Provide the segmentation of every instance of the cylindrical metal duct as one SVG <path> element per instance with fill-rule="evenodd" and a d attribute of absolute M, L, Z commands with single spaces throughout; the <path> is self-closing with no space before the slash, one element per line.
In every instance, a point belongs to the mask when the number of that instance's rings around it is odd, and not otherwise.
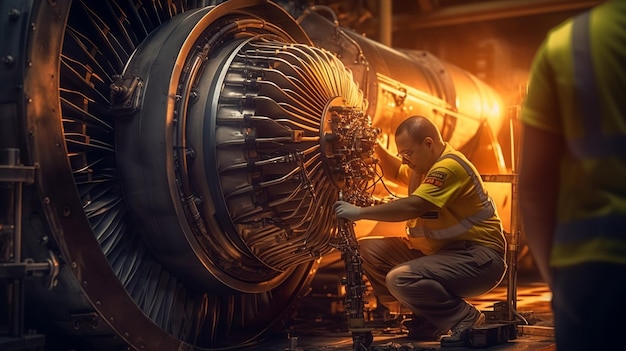
<path fill-rule="evenodd" d="M 372 116 L 373 125 L 381 129 L 381 136 L 387 152 L 392 155 L 397 154 L 393 137 L 396 126 L 409 116 L 419 114 L 429 117 L 440 129 L 445 140 L 457 149 L 461 150 L 476 163 L 479 170 L 489 172 L 507 172 L 496 136 L 502 127 L 504 120 L 504 111 L 502 99 L 493 89 L 470 73 L 441 60 L 425 51 L 396 50 L 383 45 L 353 31 L 336 25 L 320 13 L 313 11 L 307 11 L 297 19 L 315 45 L 329 50 L 342 60 L 345 66 L 352 71 L 357 82 L 364 91 L 369 103 L 368 114 Z M 481 152 L 488 155 L 480 155 L 480 160 L 475 160 Z"/>

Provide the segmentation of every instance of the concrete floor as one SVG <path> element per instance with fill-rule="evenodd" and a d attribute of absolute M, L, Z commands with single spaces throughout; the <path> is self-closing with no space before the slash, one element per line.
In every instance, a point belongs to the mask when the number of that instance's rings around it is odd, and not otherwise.
<path fill-rule="evenodd" d="M 374 342 L 370 347 L 370 351 L 424 351 L 437 350 L 464 351 L 482 349 L 480 350 L 523 351 L 551 351 L 556 350 L 555 345 L 551 337 L 546 337 L 530 335 L 520 336 L 517 339 L 493 346 L 482 348 L 456 347 L 443 347 L 437 342 L 417 342 L 410 340 L 405 337 L 379 335 L 375 334 Z M 299 337 L 297 341 L 290 346 L 290 340 L 277 340 L 262 342 L 241 350 L 275 351 L 353 351 L 353 345 L 350 336 L 346 335 L 329 335 L 327 336 L 315 336 Z"/>
<path fill-rule="evenodd" d="M 319 298 L 306 298 L 299 305 L 298 312 L 300 317 L 289 326 L 290 333 L 274 333 L 242 350 L 273 351 L 354 351 L 351 333 L 347 330 L 347 321 L 322 314 L 327 302 Z M 555 350 L 553 326 L 553 318 L 550 306 L 551 294 L 545 283 L 534 277 L 517 279 L 517 312 L 528 324 L 520 318 L 515 318 L 517 327 L 517 337 L 497 345 L 479 348 L 483 350 L 532 351 L 544 351 Z M 465 350 L 476 350 L 476 347 L 441 347 L 440 342 L 416 342 L 407 338 L 405 332 L 396 326 L 386 326 L 375 319 L 368 323 L 375 340 L 370 347 L 370 351 L 446 350 L 458 351 Z M 500 286 L 486 294 L 469 301 L 487 314 L 488 319 L 504 314 L 495 311 L 495 305 L 504 306 L 507 295 L 506 281 Z M 319 310 L 312 315 L 311 313 L 315 305 Z M 312 317 L 308 322 L 303 322 L 310 313 Z M 487 323 L 499 323 L 492 320 Z M 506 309 L 504 315 L 508 315 Z"/>

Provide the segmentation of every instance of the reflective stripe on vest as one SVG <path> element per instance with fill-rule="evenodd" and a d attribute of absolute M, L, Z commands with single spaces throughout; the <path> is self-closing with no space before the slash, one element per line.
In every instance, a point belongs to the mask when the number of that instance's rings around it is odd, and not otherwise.
<path fill-rule="evenodd" d="M 556 241 L 560 244 L 566 244 L 578 242 L 597 237 L 616 239 L 623 239 L 626 232 L 626 215 L 622 214 L 612 214 L 607 216 L 585 219 L 575 220 L 559 225 L 556 232 Z"/>
<path fill-rule="evenodd" d="M 626 135 L 608 137 L 602 135 L 602 129 L 600 121 L 596 118 L 600 112 L 600 105 L 597 91 L 590 46 L 590 13 L 588 11 L 573 18 L 572 39 L 572 57 L 573 61 L 576 99 L 581 102 L 583 114 L 582 121 L 586 136 L 581 139 L 569 140 L 569 145 L 574 155 L 580 158 L 585 158 L 589 159 L 614 156 L 626 153 Z M 601 236 L 605 238 L 622 238 L 626 230 L 626 217 L 622 214 L 614 214 L 605 216 L 583 219 L 575 219 L 568 222 L 558 224 L 555 233 L 555 243 L 560 244 L 565 244 L 583 241 Z"/>
<path fill-rule="evenodd" d="M 626 135 L 615 135 L 611 136 L 603 135 L 601 121 L 598 117 L 601 113 L 599 97 L 596 87 L 596 81 L 590 47 L 590 12 L 586 11 L 573 19 L 572 38 L 572 50 L 575 96 L 581 105 L 583 129 L 586 135 L 579 139 L 572 139 L 568 140 L 569 147 L 574 155 L 579 158 L 590 158 L 626 154 Z"/>
<path fill-rule="evenodd" d="M 447 228 L 437 229 L 432 229 L 421 226 L 406 228 L 410 237 L 425 237 L 437 239 L 448 239 L 463 234 L 475 225 L 493 217 L 496 212 L 495 208 L 495 204 L 491 198 L 486 194 L 478 178 L 471 167 L 461 158 L 456 155 L 448 154 L 439 159 L 451 158 L 458 162 L 465 170 L 472 179 L 483 207 L 482 209 L 473 215 L 463 218 L 456 224 Z"/>

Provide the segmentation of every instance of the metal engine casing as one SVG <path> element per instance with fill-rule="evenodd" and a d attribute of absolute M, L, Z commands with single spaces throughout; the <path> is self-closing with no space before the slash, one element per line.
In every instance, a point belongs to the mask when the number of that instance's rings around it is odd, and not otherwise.
<path fill-rule="evenodd" d="M 34 182 L 24 185 L 20 202 L 13 196 L 15 183 L 3 183 L 0 189 L 0 224 L 17 226 L 22 239 L 17 243 L 3 232 L 3 263 L 12 259 L 5 246 L 21 244 L 22 257 L 32 262 L 59 262 L 54 275 L 26 280 L 26 325 L 47 333 L 51 345 L 94 349 L 201 350 L 238 347 L 252 341 L 289 315 L 295 303 L 305 295 L 323 257 L 332 253 L 336 222 L 330 207 L 344 187 L 371 191 L 367 196 L 384 196 L 382 187 L 369 188 L 377 170 L 372 155 L 377 142 L 394 156 L 393 130 L 400 121 L 412 114 L 427 114 L 440 127 L 446 140 L 475 160 L 481 169 L 504 171 L 495 137 L 501 125 L 499 96 L 472 75 L 425 52 L 401 51 L 386 47 L 339 26 L 313 10 L 294 17 L 276 3 L 258 0 L 232 0 L 215 6 L 193 1 L 136 3 L 131 1 L 5 1 L 0 3 L 3 34 L 3 65 L 0 71 L 0 151 L 19 154 L 19 164 L 35 167 Z M 333 111 L 351 111 L 352 119 L 333 120 Z"/>

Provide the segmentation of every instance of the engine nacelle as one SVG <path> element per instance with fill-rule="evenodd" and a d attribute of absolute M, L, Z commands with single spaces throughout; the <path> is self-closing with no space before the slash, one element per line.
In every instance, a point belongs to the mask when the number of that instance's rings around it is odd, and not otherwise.
<path fill-rule="evenodd" d="M 254 339 L 282 319 L 306 292 L 322 257 L 332 252 L 337 224 L 331 206 L 341 193 L 354 203 L 371 203 L 382 193 L 375 149 L 395 155 L 393 132 L 398 123 L 412 114 L 423 114 L 435 120 L 447 141 L 476 159 L 487 169 L 503 170 L 494 136 L 500 127 L 498 96 L 475 77 L 424 52 L 404 52 L 385 47 L 339 26 L 311 10 L 297 20 L 276 3 L 259 0 L 234 0 L 203 8 L 194 1 L 159 1 L 139 3 L 109 0 L 105 1 L 2 1 L 0 10 L 13 15 L 0 21 L 8 36 L 1 46 L 12 60 L 1 69 L 0 150 L 19 150 L 20 162 L 37 170 L 31 184 L 23 187 L 23 197 L 17 197 L 15 179 L 2 176 L 0 224 L 16 222 L 21 241 L 2 236 L 2 248 L 20 244 L 29 262 L 53 262 L 54 276 L 46 282 L 27 280 L 27 323 L 49 334 L 49 343 L 101 349 L 196 350 L 236 347 Z M 3 263 L 16 258 L 4 250 Z"/>

